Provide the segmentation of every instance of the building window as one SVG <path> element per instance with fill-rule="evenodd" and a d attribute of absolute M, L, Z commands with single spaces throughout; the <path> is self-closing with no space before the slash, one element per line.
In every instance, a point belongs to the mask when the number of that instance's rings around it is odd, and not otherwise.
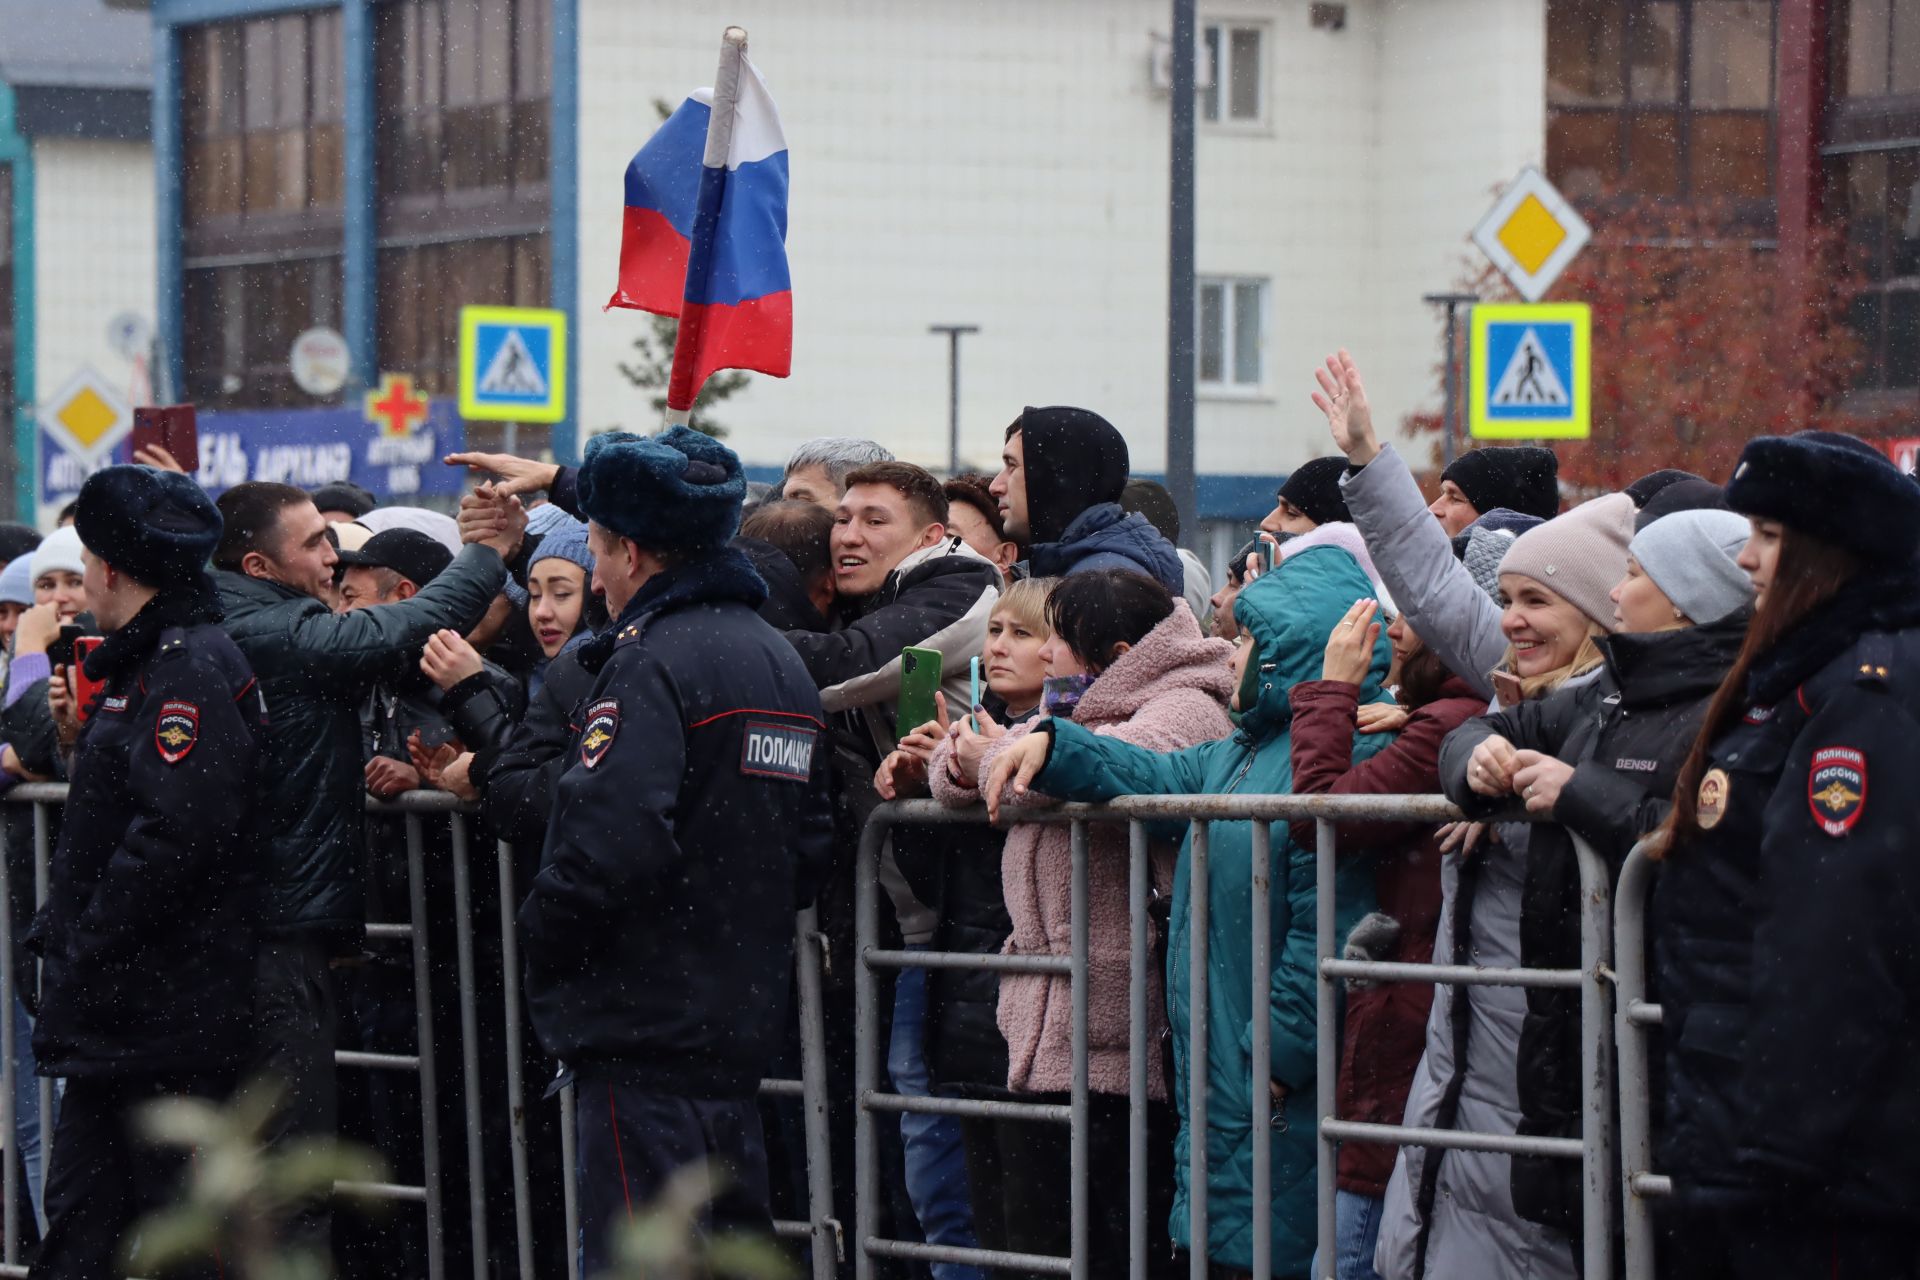
<path fill-rule="evenodd" d="M 276 407 L 313 403 L 293 383 L 288 368 L 291 340 L 307 327 L 339 324 L 343 176 L 342 125 L 342 25 L 337 9 L 199 26 L 183 31 L 180 115 L 184 148 L 183 309 L 186 395 L 207 407 Z"/>
<path fill-rule="evenodd" d="M 1847 99 L 1866 99 L 1920 94 L 1920 0 L 1850 0 L 1833 26 L 1835 62 L 1832 79 L 1835 95 Z"/>
<path fill-rule="evenodd" d="M 552 0 L 400 0 L 378 9 L 379 188 L 379 364 L 382 369 L 409 373 L 431 395 L 455 394 L 458 310 L 465 305 L 544 305 L 550 297 L 548 249 Z"/>
<path fill-rule="evenodd" d="M 1264 385 L 1264 358 L 1267 282 L 1261 279 L 1202 279 L 1198 286 L 1198 380 L 1202 389 L 1247 392 L 1259 391 Z"/>
<path fill-rule="evenodd" d="M 1202 115 L 1207 122 L 1259 123 L 1265 120 L 1264 65 L 1264 29 L 1256 25 L 1208 25 L 1204 29 L 1204 60 L 1206 87 L 1202 92 Z"/>
<path fill-rule="evenodd" d="M 1848 243 L 1865 284 L 1853 301 L 1849 320 L 1861 340 L 1863 362 L 1856 386 L 1865 391 L 1910 390 L 1920 386 L 1920 145 L 1844 154 L 1834 166 L 1830 205 L 1845 225 Z"/>
<path fill-rule="evenodd" d="M 1547 17 L 1548 173 L 1574 199 L 1593 200 L 1616 192 L 1679 198 L 1725 197 L 1758 202 L 1772 200 L 1775 0 L 1549 0 Z"/>

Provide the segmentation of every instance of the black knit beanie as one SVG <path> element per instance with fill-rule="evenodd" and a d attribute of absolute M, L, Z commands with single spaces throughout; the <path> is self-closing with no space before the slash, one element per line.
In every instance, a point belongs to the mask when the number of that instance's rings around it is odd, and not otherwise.
<path fill-rule="evenodd" d="M 1483 447 L 1463 454 L 1442 472 L 1442 480 L 1454 482 L 1478 513 L 1502 507 L 1551 520 L 1558 512 L 1557 458 L 1550 449 L 1534 446 Z"/>
<path fill-rule="evenodd" d="M 1633 501 L 1636 508 L 1644 510 L 1651 500 L 1666 489 L 1683 481 L 1704 479 L 1696 474 L 1675 468 L 1663 468 L 1643 476 L 1626 486 L 1624 490 Z"/>
<path fill-rule="evenodd" d="M 1661 489 L 1649 499 L 1640 505 L 1641 509 L 1636 517 L 1636 533 L 1664 516 L 1687 510 L 1711 509 L 1728 510 L 1726 492 L 1722 487 L 1702 478 L 1690 476 Z"/>
<path fill-rule="evenodd" d="M 1339 522 L 1350 522 L 1351 518 L 1339 482 L 1349 465 L 1344 456 L 1329 456 L 1312 460 L 1296 468 L 1277 491 L 1277 498 L 1288 502 L 1318 525 Z"/>

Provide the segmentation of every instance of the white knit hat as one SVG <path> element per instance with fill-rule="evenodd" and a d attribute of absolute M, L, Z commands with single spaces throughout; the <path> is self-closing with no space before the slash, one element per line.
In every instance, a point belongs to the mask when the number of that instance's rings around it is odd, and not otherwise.
<path fill-rule="evenodd" d="M 77 575 L 85 574 L 81 554 L 83 545 L 76 529 L 71 525 L 56 530 L 45 538 L 32 554 L 30 572 L 32 581 L 37 583 L 42 575 L 54 571 L 67 571 Z"/>

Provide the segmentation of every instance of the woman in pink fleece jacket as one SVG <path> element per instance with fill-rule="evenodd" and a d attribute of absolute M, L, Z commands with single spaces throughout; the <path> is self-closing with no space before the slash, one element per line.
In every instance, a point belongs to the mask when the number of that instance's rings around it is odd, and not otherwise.
<path fill-rule="evenodd" d="M 1230 644 L 1204 637 L 1190 610 L 1155 581 L 1126 570 L 1098 570 L 1064 578 L 1049 600 L 1049 714 L 1068 715 L 1091 730 L 1156 751 L 1173 751 L 1230 735 Z M 1092 827 L 1089 868 L 1089 1012 L 1090 1154 L 1093 1168 L 1125 1168 L 1129 1074 L 1129 850 L 1125 827 Z M 1032 823 L 1012 827 L 1002 857 L 1002 885 L 1012 926 L 1007 954 L 1066 957 L 1070 950 L 1071 836 L 1065 825 Z M 998 1020 L 1009 1047 L 1009 1088 L 1029 1100 L 1064 1100 L 1071 1085 L 1071 987 L 1066 976 L 1007 974 L 1001 977 Z M 1067 1132 L 1059 1126 L 1001 1122 L 1010 1247 L 1022 1252 L 1066 1254 Z M 936 753 L 929 771 L 936 799 L 955 807 L 977 803 L 979 785 L 1001 752 L 1029 732 L 1022 724 L 984 741 L 961 723 Z M 1165 1137 L 1149 1135 L 1149 1153 L 1171 1160 L 1173 1122 L 1158 1048 L 1165 1031 L 1163 967 L 1149 962 L 1149 1129 L 1164 1128 Z M 1092 1275 L 1124 1275 L 1127 1256 L 1126 1197 L 1096 1196 L 1090 1235 Z M 1151 848 L 1152 883 L 1157 894 L 1170 892 L 1175 845 L 1159 840 Z M 1171 1168 L 1148 1184 L 1168 1196 L 1149 1215 L 1154 1234 L 1164 1237 L 1172 1183 Z M 1079 691 L 1077 705 L 1054 695 L 1063 684 Z M 1151 1252 L 1171 1265 L 1170 1244 Z M 1054 803 L 1030 791 L 1028 804 Z"/>

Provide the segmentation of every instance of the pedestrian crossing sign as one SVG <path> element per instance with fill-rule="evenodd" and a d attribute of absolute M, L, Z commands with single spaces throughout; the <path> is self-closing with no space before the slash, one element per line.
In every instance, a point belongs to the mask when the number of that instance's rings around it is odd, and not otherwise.
<path fill-rule="evenodd" d="M 1473 307 L 1469 351 L 1469 434 L 1480 439 L 1585 439 L 1591 435 L 1590 355 L 1591 313 L 1587 303 L 1555 304 L 1483 304 Z"/>
<path fill-rule="evenodd" d="M 566 315 L 550 309 L 468 306 L 460 311 L 459 411 L 465 419 L 543 423 L 561 422 L 566 416 Z"/>

